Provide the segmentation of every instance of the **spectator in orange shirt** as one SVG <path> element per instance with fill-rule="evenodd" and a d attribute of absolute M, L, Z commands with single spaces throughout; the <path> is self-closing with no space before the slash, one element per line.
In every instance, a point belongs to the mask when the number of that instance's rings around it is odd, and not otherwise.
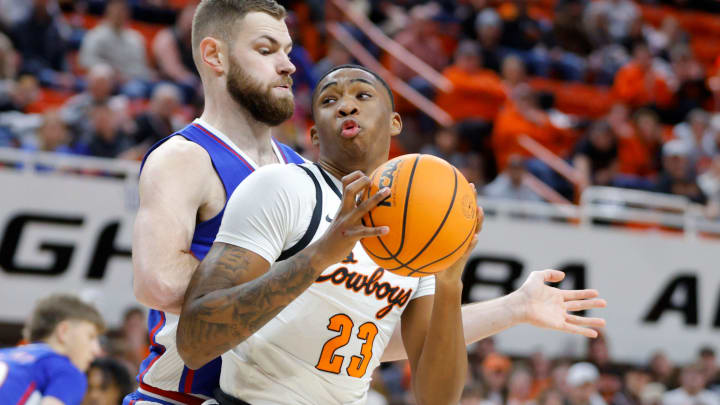
<path fill-rule="evenodd" d="M 615 78 L 613 85 L 613 93 L 617 99 L 633 107 L 653 106 L 661 108 L 668 108 L 672 102 L 672 94 L 665 80 L 654 71 L 652 67 L 652 56 L 647 45 L 643 43 L 638 43 L 633 50 L 633 59 L 619 70 Z"/>
<path fill-rule="evenodd" d="M 560 145 L 564 143 L 562 132 L 553 126 L 547 114 L 539 108 L 536 96 L 528 85 L 523 84 L 516 87 L 512 94 L 512 100 L 508 100 L 500 111 L 495 122 L 492 138 L 493 148 L 496 154 L 498 170 L 502 172 L 507 164 L 509 156 L 515 154 L 527 157 L 531 156 L 525 149 L 519 146 L 518 142 L 519 136 L 526 135 L 533 139 L 557 154 L 561 154 Z"/>
<path fill-rule="evenodd" d="M 473 41 L 464 41 L 459 45 L 455 55 L 455 63 L 444 70 L 443 75 L 454 85 L 451 92 L 439 92 L 436 97 L 436 103 L 451 115 L 453 119 L 457 121 L 472 118 L 481 118 L 488 121 L 493 121 L 496 117 L 500 106 L 505 101 L 506 93 L 500 78 L 496 73 L 483 67 L 479 49 L 479 44 Z"/>
<path fill-rule="evenodd" d="M 573 189 L 568 183 L 543 162 L 533 158 L 531 154 L 517 142 L 520 137 L 526 135 L 559 156 L 564 156 L 568 142 L 568 132 L 561 130 L 553 125 L 547 113 L 540 108 L 536 95 L 527 84 L 517 85 L 512 93 L 512 100 L 508 100 L 496 119 L 492 136 L 492 143 L 497 163 L 498 172 L 502 172 L 507 165 L 511 155 L 518 155 L 531 158 L 526 161 L 527 170 L 554 189 L 568 198 L 572 198 Z"/>
<path fill-rule="evenodd" d="M 622 175 L 615 184 L 620 187 L 635 188 L 649 190 L 653 189 L 652 180 L 658 173 L 660 166 L 660 158 L 662 143 L 662 131 L 657 114 L 650 109 L 642 109 L 635 114 L 635 132 L 630 136 L 620 136 L 619 141 L 618 157 L 619 161 L 619 171 Z"/>

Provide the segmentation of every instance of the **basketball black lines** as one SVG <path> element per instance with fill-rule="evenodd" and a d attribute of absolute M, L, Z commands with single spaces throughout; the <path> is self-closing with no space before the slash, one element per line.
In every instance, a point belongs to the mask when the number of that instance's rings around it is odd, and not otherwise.
<path fill-rule="evenodd" d="M 407 229 L 408 214 L 408 208 L 411 203 L 411 194 L 415 172 L 422 155 L 419 155 L 415 160 L 408 181 L 403 210 L 401 238 L 397 251 L 393 253 L 380 237 L 377 238 L 381 246 L 389 255 L 384 257 L 377 254 L 369 249 L 365 249 L 370 255 L 381 260 L 394 260 L 399 266 L 385 269 L 389 271 L 395 271 L 401 269 L 405 269 L 410 270 L 409 277 L 416 273 L 431 274 L 421 271 L 426 267 L 443 260 L 453 254 L 464 245 L 472 231 L 468 234 L 460 245 L 448 254 L 428 264 L 425 264 L 417 268 L 411 267 L 411 264 L 426 251 L 441 231 L 455 205 L 455 200 L 458 190 L 458 174 L 457 170 L 453 168 L 453 190 L 448 207 L 445 211 L 442 221 L 435 230 L 432 236 L 418 252 L 410 259 L 404 262 L 398 258 L 404 248 Z M 368 216 L 372 226 L 375 226 L 371 211 Z"/>

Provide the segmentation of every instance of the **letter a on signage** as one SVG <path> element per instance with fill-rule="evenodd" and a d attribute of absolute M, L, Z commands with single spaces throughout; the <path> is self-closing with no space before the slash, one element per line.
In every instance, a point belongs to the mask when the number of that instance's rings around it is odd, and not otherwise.
<path fill-rule="evenodd" d="M 693 326 L 698 324 L 698 317 L 697 276 L 690 274 L 681 274 L 670 281 L 654 304 L 652 308 L 644 318 L 644 322 L 653 323 L 658 322 L 661 316 L 667 311 L 677 311 L 684 315 L 684 324 Z M 676 291 L 684 292 L 682 302 L 674 302 L 673 298 L 676 294 Z"/>

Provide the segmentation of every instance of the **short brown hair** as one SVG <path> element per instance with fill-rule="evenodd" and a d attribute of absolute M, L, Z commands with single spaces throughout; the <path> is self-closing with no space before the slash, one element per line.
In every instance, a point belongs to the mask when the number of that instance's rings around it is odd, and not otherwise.
<path fill-rule="evenodd" d="M 57 295 L 52 295 L 39 301 L 26 327 L 26 338 L 31 342 L 35 342 L 44 340 L 50 337 L 54 332 L 59 323 L 66 320 L 74 320 L 87 321 L 94 324 L 101 333 L 104 329 L 104 322 L 101 316 L 95 307 L 82 301 L 77 296 L 59 294 Z"/>
<path fill-rule="evenodd" d="M 229 43 L 231 41 L 233 32 L 235 28 L 235 24 L 247 14 L 251 12 L 264 12 L 278 19 L 284 19 L 286 15 L 286 9 L 274 0 L 202 0 L 196 9 L 192 24 L 192 50 L 195 61 L 199 61 L 198 55 L 199 49 L 199 45 L 203 38 L 207 36 L 213 36 Z"/>

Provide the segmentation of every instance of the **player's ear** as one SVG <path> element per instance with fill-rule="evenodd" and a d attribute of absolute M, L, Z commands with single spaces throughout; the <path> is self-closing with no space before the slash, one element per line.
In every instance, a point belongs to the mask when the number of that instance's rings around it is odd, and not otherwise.
<path fill-rule="evenodd" d="M 56 327 L 54 333 L 53 333 L 58 341 L 62 344 L 66 344 L 70 338 L 71 340 L 70 333 L 71 326 L 71 321 L 65 320 L 59 323 Z"/>
<path fill-rule="evenodd" d="M 395 136 L 401 133 L 403 125 L 401 117 L 399 113 L 395 112 L 394 111 L 391 115 L 391 136 Z"/>
<path fill-rule="evenodd" d="M 315 147 L 319 147 L 319 140 L 318 131 L 315 125 L 313 125 L 310 129 L 311 142 Z"/>
<path fill-rule="evenodd" d="M 217 39 L 212 37 L 204 37 L 199 45 L 200 53 L 200 57 L 203 64 L 208 67 L 217 74 L 222 74 L 225 70 L 225 62 L 223 58 L 223 43 Z"/>

